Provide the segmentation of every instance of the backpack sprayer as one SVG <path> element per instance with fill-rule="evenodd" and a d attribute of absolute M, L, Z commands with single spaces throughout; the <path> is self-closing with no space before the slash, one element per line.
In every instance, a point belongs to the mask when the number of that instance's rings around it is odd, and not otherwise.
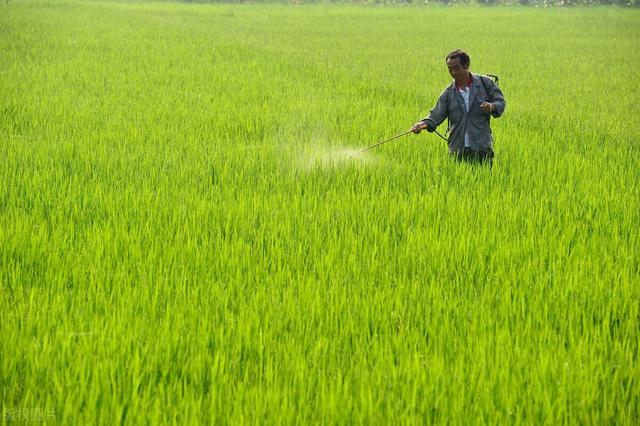
<path fill-rule="evenodd" d="M 394 136 L 388 139 L 378 142 L 374 144 L 357 152 L 358 154 L 369 150 L 399 138 L 413 132 L 409 130 L 402 133 Z M 498 83 L 499 79 L 497 75 L 487 74 L 485 75 L 495 80 L 496 85 Z M 448 139 L 436 130 L 434 131 L 439 137 L 448 142 Z M 420 127 L 421 130 L 426 129 L 426 124 Z M 484 87 L 484 82 L 481 78 L 483 85 Z M 487 91 L 485 85 L 485 92 Z"/>

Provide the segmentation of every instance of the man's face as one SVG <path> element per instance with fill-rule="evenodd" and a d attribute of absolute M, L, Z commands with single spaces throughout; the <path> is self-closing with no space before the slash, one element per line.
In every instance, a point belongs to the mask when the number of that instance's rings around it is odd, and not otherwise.
<path fill-rule="evenodd" d="M 455 80 L 460 81 L 464 80 L 467 75 L 468 68 L 463 67 L 458 56 L 454 58 L 447 59 L 447 66 L 450 74 Z"/>

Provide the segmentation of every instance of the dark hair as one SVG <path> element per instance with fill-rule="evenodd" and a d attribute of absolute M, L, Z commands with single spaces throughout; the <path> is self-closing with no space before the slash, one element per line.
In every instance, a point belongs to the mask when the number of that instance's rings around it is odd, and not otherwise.
<path fill-rule="evenodd" d="M 470 59 L 469 55 L 465 52 L 459 49 L 458 49 L 449 53 L 446 57 L 445 61 L 448 61 L 450 59 L 460 58 L 460 62 L 463 67 L 468 68 L 470 63 Z"/>

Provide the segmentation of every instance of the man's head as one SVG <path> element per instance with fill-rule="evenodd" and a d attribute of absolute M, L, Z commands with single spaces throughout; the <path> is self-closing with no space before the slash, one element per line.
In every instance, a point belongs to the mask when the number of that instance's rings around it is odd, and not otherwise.
<path fill-rule="evenodd" d="M 458 49 L 451 52 L 446 56 L 446 62 L 450 75 L 457 81 L 465 81 L 468 77 L 469 68 L 470 64 L 470 58 L 468 54 Z"/>

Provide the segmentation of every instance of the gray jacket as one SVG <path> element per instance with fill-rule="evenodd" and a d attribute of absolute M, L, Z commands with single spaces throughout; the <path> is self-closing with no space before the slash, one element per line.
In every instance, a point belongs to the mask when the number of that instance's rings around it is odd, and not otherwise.
<path fill-rule="evenodd" d="M 473 81 L 470 89 L 469 100 L 469 111 L 466 111 L 464 99 L 456 89 L 454 82 L 442 92 L 435 107 L 431 110 L 428 116 L 422 120 L 426 125 L 428 131 L 432 132 L 447 118 L 449 119 L 448 128 L 449 133 L 448 142 L 450 153 L 461 153 L 464 149 L 464 140 L 465 130 L 469 132 L 470 145 L 473 150 L 477 151 L 486 150 L 492 147 L 493 139 L 490 127 L 490 116 L 497 118 L 503 114 L 506 104 L 502 92 L 490 77 L 472 74 Z M 495 104 L 495 111 L 491 113 L 484 112 L 479 106 L 484 102 L 490 102 Z"/>

